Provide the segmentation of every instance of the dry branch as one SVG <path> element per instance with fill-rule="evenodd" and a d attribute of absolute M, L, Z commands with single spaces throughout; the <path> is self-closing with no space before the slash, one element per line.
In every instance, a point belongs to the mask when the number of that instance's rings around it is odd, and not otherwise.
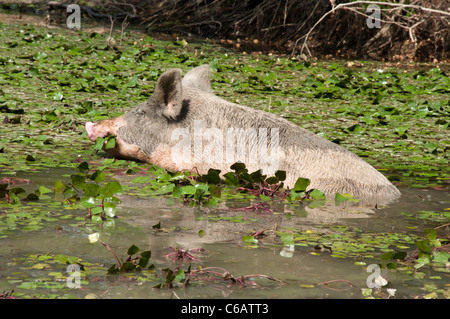
<path fill-rule="evenodd" d="M 305 49 L 310 56 L 312 55 L 307 45 L 307 42 L 314 29 L 329 16 L 335 14 L 338 10 L 343 9 L 364 17 L 368 19 L 372 19 L 382 23 L 395 25 L 407 31 L 411 42 L 414 45 L 413 56 L 416 55 L 418 47 L 418 40 L 415 32 L 417 27 L 427 21 L 430 15 L 436 15 L 440 17 L 450 17 L 450 12 L 426 7 L 414 4 L 407 4 L 373 1 L 358 1 L 336 4 L 331 0 L 332 8 L 320 18 L 306 34 L 296 40 L 293 48 L 292 55 L 294 54 L 300 40 L 304 39 L 300 52 L 302 55 Z M 385 11 L 386 18 L 383 19 L 368 15 L 360 11 L 366 9 L 359 7 L 353 7 L 359 5 L 369 5 L 384 6 L 392 7 L 396 10 L 390 10 L 389 15 Z M 421 14 L 414 14 L 410 17 L 405 19 L 406 18 L 397 11 L 400 10 L 410 9 L 417 10 L 421 12 L 425 12 L 429 14 L 428 16 L 424 16 Z M 389 26 L 383 29 L 365 44 L 366 49 L 369 44 L 382 37 L 385 35 L 389 36 Z M 379 12 L 381 13 L 381 8 Z"/>
<path fill-rule="evenodd" d="M 300 39 L 305 38 L 299 54 L 303 54 L 305 47 L 311 57 L 312 55 L 307 45 L 308 38 L 317 26 L 327 17 L 333 14 L 340 9 L 345 9 L 365 17 L 385 23 L 394 24 L 402 28 L 407 30 L 411 41 L 414 45 L 417 51 L 417 38 L 414 31 L 415 28 L 426 21 L 425 18 L 421 18 L 421 20 L 411 26 L 407 23 L 415 17 L 408 19 L 406 23 L 396 22 L 394 18 L 388 20 L 372 17 L 351 7 L 352 6 L 363 4 L 369 5 L 386 6 L 390 6 L 403 9 L 413 9 L 434 14 L 441 16 L 450 16 L 450 12 L 434 9 L 412 4 L 404 4 L 384 2 L 374 1 L 353 1 L 355 2 L 342 3 L 332 7 L 332 9 L 323 15 L 304 36 L 296 40 L 292 54 L 294 54 Z"/>

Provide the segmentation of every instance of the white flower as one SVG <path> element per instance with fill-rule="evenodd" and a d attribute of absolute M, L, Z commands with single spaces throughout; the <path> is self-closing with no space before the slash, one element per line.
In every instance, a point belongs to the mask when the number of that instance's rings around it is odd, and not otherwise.
<path fill-rule="evenodd" d="M 389 295 L 389 297 L 394 297 L 396 292 L 396 289 L 388 288 L 386 289 Z"/>
<path fill-rule="evenodd" d="M 294 245 L 285 245 L 281 251 L 280 254 L 280 256 L 284 257 L 288 257 L 289 258 L 293 257 L 294 251 L 295 250 Z"/>
<path fill-rule="evenodd" d="M 100 234 L 98 233 L 93 233 L 88 235 L 90 244 L 91 243 L 94 243 L 98 241 L 99 239 Z"/>

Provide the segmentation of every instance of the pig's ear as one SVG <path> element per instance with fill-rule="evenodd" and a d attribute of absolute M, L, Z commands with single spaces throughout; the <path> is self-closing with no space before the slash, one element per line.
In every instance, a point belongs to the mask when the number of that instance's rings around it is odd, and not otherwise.
<path fill-rule="evenodd" d="M 181 111 L 182 107 L 182 97 L 181 74 L 181 69 L 172 69 L 163 73 L 158 80 L 154 93 L 152 96 L 152 98 L 156 99 L 158 106 L 162 108 L 162 111 L 165 116 L 172 119 L 176 119 L 179 115 Z"/>
<path fill-rule="evenodd" d="M 207 92 L 211 92 L 210 72 L 210 68 L 208 64 L 204 64 L 191 70 L 183 77 L 182 84 L 183 86 L 188 87 L 196 88 L 203 91 Z"/>

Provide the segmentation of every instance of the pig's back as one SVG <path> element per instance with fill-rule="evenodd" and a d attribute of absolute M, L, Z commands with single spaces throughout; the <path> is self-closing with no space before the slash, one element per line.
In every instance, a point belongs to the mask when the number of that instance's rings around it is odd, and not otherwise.
<path fill-rule="evenodd" d="M 311 180 L 310 189 L 315 188 L 330 194 L 338 192 L 342 194 L 349 193 L 359 198 L 373 199 L 378 202 L 389 201 L 398 197 L 401 193 L 382 174 L 355 154 L 342 147 L 303 128 L 285 119 L 270 113 L 226 101 L 212 94 L 190 89 L 186 97 L 190 100 L 191 112 L 194 116 L 205 119 L 206 127 L 215 127 L 223 130 L 229 127 L 243 129 L 253 128 L 257 129 L 264 128 L 268 130 L 278 129 L 279 135 L 279 170 L 284 170 L 287 174 L 286 185 L 293 187 L 298 177 L 303 177 Z M 250 171 L 262 168 L 257 165 L 247 165 Z"/>

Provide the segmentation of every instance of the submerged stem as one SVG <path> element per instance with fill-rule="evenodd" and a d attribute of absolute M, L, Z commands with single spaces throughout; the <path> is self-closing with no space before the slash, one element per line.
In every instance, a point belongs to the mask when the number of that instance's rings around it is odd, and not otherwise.
<path fill-rule="evenodd" d="M 118 263 L 119 267 L 119 269 L 122 265 L 119 259 L 115 253 L 106 243 L 101 240 L 98 240 L 109 250 L 110 250 L 115 257 Z"/>

